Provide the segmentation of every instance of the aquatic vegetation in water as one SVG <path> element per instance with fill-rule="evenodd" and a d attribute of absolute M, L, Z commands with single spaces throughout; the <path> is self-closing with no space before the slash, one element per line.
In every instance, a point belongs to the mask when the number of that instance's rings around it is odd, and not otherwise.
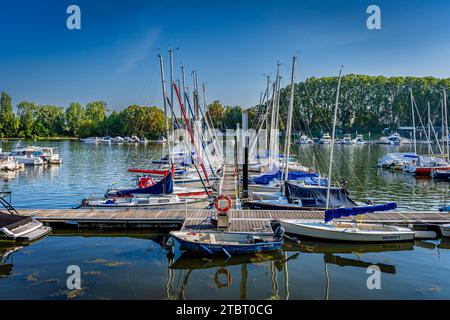
<path fill-rule="evenodd" d="M 110 267 L 117 267 L 127 265 L 131 265 L 131 263 L 127 262 L 119 261 L 115 261 L 103 259 L 96 259 L 94 260 L 89 260 L 84 262 L 87 263 L 94 263 L 99 264 Z"/>
<path fill-rule="evenodd" d="M 26 280 L 29 282 L 37 282 L 38 280 L 38 278 L 37 278 L 39 274 L 39 272 L 34 272 L 32 273 L 31 273 L 26 276 Z"/>
<path fill-rule="evenodd" d="M 84 274 L 83 275 L 87 276 L 91 275 L 89 276 L 101 276 L 102 274 L 102 272 L 98 271 L 87 271 L 82 273 Z"/>

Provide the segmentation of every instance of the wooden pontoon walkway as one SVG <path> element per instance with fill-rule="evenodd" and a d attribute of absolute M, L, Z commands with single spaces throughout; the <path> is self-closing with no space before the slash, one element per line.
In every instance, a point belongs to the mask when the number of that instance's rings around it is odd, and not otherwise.
<path fill-rule="evenodd" d="M 214 211 L 210 210 L 147 210 L 143 209 L 117 210 L 99 210 L 63 209 L 61 210 L 20 210 L 20 214 L 33 216 L 37 219 L 56 227 L 60 226 L 97 227 L 106 228 L 110 227 L 125 228 L 136 228 L 175 229 L 184 228 L 188 229 L 211 228 L 205 221 Z M 320 211 L 281 211 L 259 210 L 230 210 L 229 215 L 231 224 L 230 231 L 268 231 L 270 227 L 270 220 L 278 218 L 322 221 L 324 214 Z M 450 223 L 450 214 L 432 211 L 400 212 L 393 212 L 386 213 L 365 214 L 362 221 L 368 223 L 378 223 L 404 225 L 413 224 L 439 224 Z M 339 220 L 348 221 L 354 218 L 344 218 Z"/>

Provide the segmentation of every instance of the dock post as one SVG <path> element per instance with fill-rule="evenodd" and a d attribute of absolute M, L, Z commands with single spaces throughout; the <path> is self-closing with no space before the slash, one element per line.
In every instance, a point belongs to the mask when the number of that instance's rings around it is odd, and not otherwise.
<path fill-rule="evenodd" d="M 248 142 L 248 138 L 247 134 L 248 128 L 248 116 L 247 112 L 243 112 L 242 115 L 242 134 L 244 150 L 244 154 L 243 173 L 243 186 L 242 197 L 245 199 L 249 198 L 248 197 L 248 147 L 249 143 Z"/>

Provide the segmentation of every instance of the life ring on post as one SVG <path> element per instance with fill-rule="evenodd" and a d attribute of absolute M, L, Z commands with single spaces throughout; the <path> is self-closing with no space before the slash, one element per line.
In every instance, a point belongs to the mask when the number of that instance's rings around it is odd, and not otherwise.
<path fill-rule="evenodd" d="M 216 210 L 220 213 L 224 214 L 228 212 L 232 207 L 232 201 L 231 197 L 222 195 L 216 197 L 214 202 L 214 206 Z M 227 201 L 227 207 L 221 206 L 222 201 L 225 200 Z"/>

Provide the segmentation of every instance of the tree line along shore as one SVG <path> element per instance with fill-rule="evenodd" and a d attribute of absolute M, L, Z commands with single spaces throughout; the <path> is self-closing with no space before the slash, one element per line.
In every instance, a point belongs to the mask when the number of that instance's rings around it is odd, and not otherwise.
<path fill-rule="evenodd" d="M 0 102 L 0 138 L 84 137 L 88 136 L 119 135 L 137 135 L 148 138 L 157 138 L 165 133 L 165 113 L 160 107 L 132 105 L 122 110 L 109 112 L 105 101 L 93 101 L 84 105 L 74 102 L 66 108 L 53 105 L 39 105 L 32 102 L 22 101 L 13 108 L 10 95 L 3 91 Z M 450 89 L 450 79 L 440 79 L 432 77 L 393 77 L 358 75 L 344 75 L 342 81 L 337 126 L 345 131 L 371 132 L 376 133 L 385 128 L 395 131 L 399 126 L 412 124 L 411 101 L 410 89 L 417 105 L 419 115 L 425 124 L 428 120 L 428 103 L 430 104 L 431 122 L 439 125 L 442 121 L 443 92 Z M 295 84 L 294 114 L 293 130 L 311 133 L 329 131 L 331 123 L 338 77 L 313 77 Z M 246 110 L 249 115 L 249 124 L 254 127 L 260 122 L 265 113 L 266 104 L 270 104 L 271 95 L 269 92 L 269 102 L 258 104 L 246 109 L 240 106 L 224 106 L 217 100 L 210 104 L 207 112 L 213 127 L 220 129 L 235 129 L 241 120 L 242 112 Z M 290 85 L 281 89 L 280 100 L 280 128 L 283 129 L 288 110 Z"/>

